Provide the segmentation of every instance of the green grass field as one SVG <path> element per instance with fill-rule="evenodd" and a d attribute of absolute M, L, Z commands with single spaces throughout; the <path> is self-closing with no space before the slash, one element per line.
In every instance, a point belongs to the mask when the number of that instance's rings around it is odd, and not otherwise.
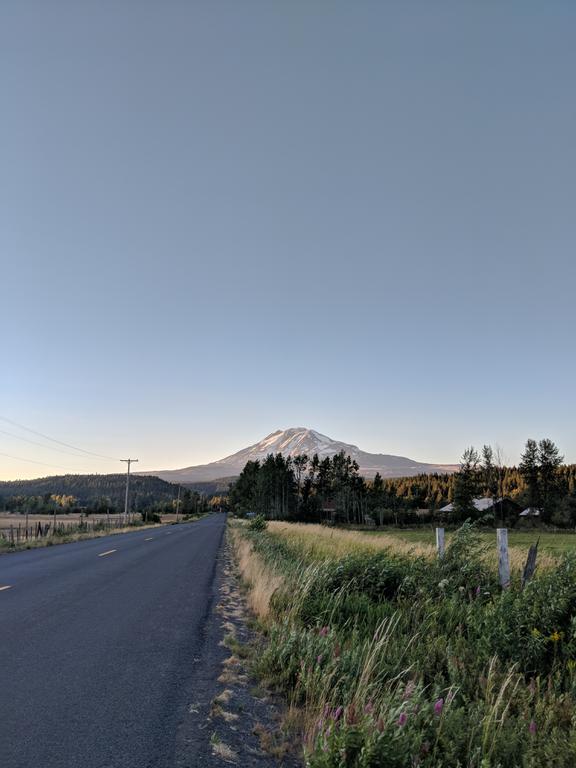
<path fill-rule="evenodd" d="M 514 547 L 519 547 L 527 549 L 539 539 L 539 549 L 557 555 L 563 554 L 567 552 L 576 551 L 576 533 L 558 532 L 542 532 L 537 530 L 531 531 L 509 531 L 509 546 Z M 429 529 L 400 530 L 395 528 L 387 528 L 381 532 L 388 536 L 393 536 L 414 544 L 421 543 L 435 545 L 435 534 L 433 530 Z M 485 532 L 480 535 L 487 544 L 496 544 L 496 535 L 495 530 L 493 533 Z M 364 531 L 375 536 L 381 535 L 378 531 Z M 450 533 L 446 533 L 449 541 Z"/>

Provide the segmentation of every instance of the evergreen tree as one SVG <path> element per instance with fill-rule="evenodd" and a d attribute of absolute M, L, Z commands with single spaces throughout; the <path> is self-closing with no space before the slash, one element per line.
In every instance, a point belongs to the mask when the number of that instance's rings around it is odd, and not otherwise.
<path fill-rule="evenodd" d="M 543 439 L 539 441 L 538 450 L 539 471 L 540 489 L 540 496 L 542 508 L 542 516 L 544 522 L 549 522 L 553 513 L 557 506 L 559 495 L 559 475 L 558 471 L 564 459 L 560 454 L 556 445 L 549 439 Z"/>
<path fill-rule="evenodd" d="M 302 502 L 302 487 L 303 477 L 309 460 L 307 455 L 301 455 L 294 457 L 293 462 L 295 472 L 297 499 L 297 510 L 299 510 Z"/>
<path fill-rule="evenodd" d="M 258 476 L 260 468 L 260 461 L 248 461 L 236 482 L 231 486 L 230 493 L 230 503 L 238 512 L 243 513 L 257 511 L 258 491 Z"/>
<path fill-rule="evenodd" d="M 478 468 L 480 460 L 479 456 L 474 447 L 467 448 L 462 457 L 459 470 L 454 479 L 453 503 L 456 520 L 464 520 L 470 517 L 475 518 L 478 514 L 473 502 L 478 492 Z"/>
<path fill-rule="evenodd" d="M 536 441 L 532 439 L 528 439 L 526 443 L 525 450 L 521 457 L 519 469 L 526 486 L 527 492 L 528 507 L 535 509 L 540 507 L 539 457 L 539 453 Z"/>

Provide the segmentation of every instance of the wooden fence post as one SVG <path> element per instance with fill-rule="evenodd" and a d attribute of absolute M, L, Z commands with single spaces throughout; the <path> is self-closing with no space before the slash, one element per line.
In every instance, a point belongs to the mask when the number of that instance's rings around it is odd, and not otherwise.
<path fill-rule="evenodd" d="M 437 554 L 440 559 L 444 556 L 445 550 L 445 529 L 437 527 L 435 530 L 436 532 L 436 542 Z"/>
<path fill-rule="evenodd" d="M 508 533 L 506 528 L 497 528 L 497 535 L 498 559 L 499 578 L 501 587 L 506 590 L 510 585 L 510 571 L 508 547 Z"/>
<path fill-rule="evenodd" d="M 537 554 L 539 541 L 539 537 L 537 542 L 530 546 L 526 562 L 522 576 L 522 590 L 534 574 L 536 567 Z"/>

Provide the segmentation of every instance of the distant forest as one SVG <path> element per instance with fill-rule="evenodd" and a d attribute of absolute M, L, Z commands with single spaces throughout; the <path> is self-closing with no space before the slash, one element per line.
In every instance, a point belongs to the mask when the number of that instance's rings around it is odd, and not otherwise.
<path fill-rule="evenodd" d="M 126 474 L 114 474 L 110 475 L 70 475 L 46 477 L 32 480 L 0 481 L 0 510 L 31 513 L 52 511 L 56 509 L 61 512 L 112 513 L 123 511 L 126 482 Z M 178 494 L 178 486 L 153 476 L 131 475 L 130 480 L 130 512 L 153 511 L 162 514 L 174 511 Z M 180 512 L 185 515 L 197 510 L 200 505 L 204 505 L 205 497 L 198 492 L 183 488 L 180 495 Z"/>
<path fill-rule="evenodd" d="M 268 456 L 265 460 L 248 462 L 237 481 L 230 487 L 229 500 L 230 507 L 238 513 L 257 512 L 269 518 L 317 521 L 330 520 L 341 523 L 360 524 L 371 520 L 378 525 L 416 525 L 438 520 L 455 524 L 465 519 L 483 517 L 482 523 L 491 524 L 496 522 L 492 514 L 483 515 L 473 506 L 473 499 L 478 497 L 509 498 L 518 505 L 518 510 L 528 507 L 538 509 L 542 522 L 565 527 L 576 525 L 576 465 L 562 465 L 563 460 L 553 442 L 545 439 L 538 444 L 529 439 L 519 467 L 500 467 L 491 448 L 486 445 L 479 455 L 472 447 L 463 454 L 460 471 L 454 474 L 424 474 L 409 478 L 383 479 L 378 475 L 370 482 L 360 476 L 358 464 L 343 453 L 325 458 L 301 456 L 286 458 L 280 454 Z M 439 509 L 451 502 L 455 508 L 449 513 L 441 513 Z"/>

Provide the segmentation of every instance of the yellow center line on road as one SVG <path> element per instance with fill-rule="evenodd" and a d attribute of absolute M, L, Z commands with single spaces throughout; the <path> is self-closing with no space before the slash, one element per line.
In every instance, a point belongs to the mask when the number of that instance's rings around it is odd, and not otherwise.
<path fill-rule="evenodd" d="M 98 554 L 98 557 L 103 557 L 111 554 L 116 552 L 117 550 L 115 549 L 111 549 L 113 550 L 106 551 L 102 553 Z"/>
<path fill-rule="evenodd" d="M 12 585 L 7 585 L 3 586 L 0 586 L 0 591 L 4 591 L 12 588 Z"/>

